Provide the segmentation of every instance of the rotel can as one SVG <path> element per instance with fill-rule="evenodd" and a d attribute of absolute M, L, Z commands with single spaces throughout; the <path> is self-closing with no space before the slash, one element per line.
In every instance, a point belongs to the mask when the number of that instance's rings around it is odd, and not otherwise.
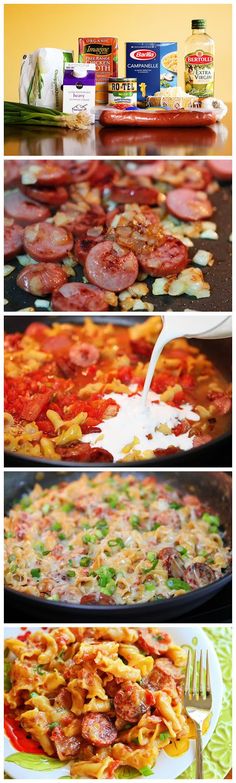
<path fill-rule="evenodd" d="M 137 78 L 109 78 L 108 87 L 108 104 L 115 106 L 118 108 L 124 108 L 127 106 L 137 106 Z"/>

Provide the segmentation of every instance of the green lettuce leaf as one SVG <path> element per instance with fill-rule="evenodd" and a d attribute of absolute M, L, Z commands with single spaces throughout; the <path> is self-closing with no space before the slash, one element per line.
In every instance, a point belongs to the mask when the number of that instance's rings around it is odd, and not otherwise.
<path fill-rule="evenodd" d="M 62 762 L 58 759 L 52 758 L 46 756 L 29 753 L 21 752 L 17 752 L 7 757 L 5 760 L 9 762 L 14 763 L 23 768 L 38 771 L 48 772 L 64 766 L 66 762 Z"/>

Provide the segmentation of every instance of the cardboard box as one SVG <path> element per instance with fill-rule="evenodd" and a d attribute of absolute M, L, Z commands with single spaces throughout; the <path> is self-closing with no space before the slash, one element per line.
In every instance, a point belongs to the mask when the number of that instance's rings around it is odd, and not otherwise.
<path fill-rule="evenodd" d="M 157 92 L 168 87 L 177 85 L 177 42 L 143 42 L 145 43 L 136 42 L 126 43 L 126 76 L 130 78 L 133 77 L 137 78 L 138 92 L 138 105 L 147 105 L 150 98 Z"/>

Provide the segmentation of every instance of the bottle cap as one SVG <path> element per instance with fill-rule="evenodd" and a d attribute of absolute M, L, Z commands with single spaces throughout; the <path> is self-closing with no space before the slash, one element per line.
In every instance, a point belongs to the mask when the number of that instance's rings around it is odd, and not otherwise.
<path fill-rule="evenodd" d="M 192 19 L 191 25 L 192 29 L 205 29 L 206 27 L 206 20 L 204 19 L 194 19 L 193 21 Z"/>

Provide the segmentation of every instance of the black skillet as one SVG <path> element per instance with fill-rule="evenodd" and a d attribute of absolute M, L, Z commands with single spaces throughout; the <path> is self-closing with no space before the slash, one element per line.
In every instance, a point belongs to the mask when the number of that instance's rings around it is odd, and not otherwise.
<path fill-rule="evenodd" d="M 211 294 L 209 298 L 198 299 L 184 295 L 175 297 L 161 296 L 156 297 L 152 293 L 153 278 L 149 277 L 146 282 L 149 288 L 149 294 L 143 299 L 153 303 L 155 311 L 162 312 L 170 308 L 175 311 L 182 311 L 186 309 L 202 311 L 232 311 L 232 274 L 231 267 L 232 245 L 229 239 L 231 232 L 232 209 L 231 202 L 231 185 L 227 183 L 220 186 L 219 191 L 209 197 L 216 208 L 216 212 L 212 219 L 217 225 L 218 240 L 193 239 L 194 246 L 188 249 L 190 260 L 200 248 L 214 254 L 215 262 L 212 267 L 204 267 L 203 272 L 205 281 L 210 283 Z M 4 311 L 17 311 L 26 307 L 34 307 L 34 303 L 37 298 L 21 290 L 16 284 L 16 277 L 23 268 L 18 261 L 14 259 L 8 263 L 15 268 L 13 272 L 5 278 L 5 297 L 8 301 Z M 83 277 L 83 268 L 79 265 L 75 268 L 76 276 L 69 278 L 70 282 L 81 282 Z M 41 307 L 39 310 L 47 314 L 48 310 Z M 50 295 L 41 298 L 49 301 Z"/>
<path fill-rule="evenodd" d="M 212 441 L 200 447 L 192 449 L 187 452 L 181 452 L 164 457 L 132 463 L 114 463 L 112 464 L 134 467 L 149 467 L 162 466 L 167 468 L 171 466 L 194 467 L 232 467 L 232 445 L 231 434 L 228 430 L 226 433 L 216 438 Z M 202 350 L 223 374 L 227 380 L 231 381 L 231 339 L 224 340 L 194 340 L 193 344 Z M 5 316 L 5 331 L 11 333 L 24 331 L 31 321 L 39 321 L 47 324 L 57 321 L 64 323 L 73 322 L 82 323 L 83 316 L 29 316 Z M 5 451 L 5 466 L 22 468 L 39 466 L 60 467 L 77 467 L 78 463 L 67 461 L 46 460 L 45 458 L 34 458 Z M 94 316 L 93 320 L 99 323 L 111 323 L 128 327 L 135 323 L 144 321 L 142 316 L 115 316 L 111 314 L 107 316 Z M 91 463 L 80 463 L 86 467 L 91 467 Z M 96 467 L 102 467 L 101 463 L 92 463 Z M 103 467 L 108 465 L 103 463 Z"/>
<path fill-rule="evenodd" d="M 179 597 L 139 604 L 120 606 L 100 606 L 67 604 L 54 601 L 52 602 L 5 588 L 5 623 L 9 612 L 11 616 L 20 617 L 22 623 L 31 620 L 38 622 L 59 622 L 63 621 L 78 622 L 136 622 L 141 621 L 141 617 L 148 621 L 160 622 L 165 621 L 173 621 L 188 613 L 215 596 L 231 581 L 231 575 L 230 570 L 217 581 L 205 587 L 193 591 Z M 225 473 L 215 472 L 162 472 L 149 475 L 156 476 L 156 480 L 167 482 L 181 490 L 183 494 L 190 492 L 196 494 L 204 502 L 208 504 L 213 513 L 220 514 L 225 542 L 231 549 L 231 494 L 232 488 L 231 477 Z M 36 472 L 25 472 L 9 472 L 4 474 L 5 484 L 5 514 L 9 511 L 13 504 L 21 498 L 22 494 L 30 492 L 37 480 L 44 488 L 49 487 L 63 480 L 70 482 L 79 477 L 81 471 L 62 473 L 53 471 L 42 474 L 39 478 Z M 149 474 L 138 471 L 134 474 L 136 479 L 141 480 Z"/>

